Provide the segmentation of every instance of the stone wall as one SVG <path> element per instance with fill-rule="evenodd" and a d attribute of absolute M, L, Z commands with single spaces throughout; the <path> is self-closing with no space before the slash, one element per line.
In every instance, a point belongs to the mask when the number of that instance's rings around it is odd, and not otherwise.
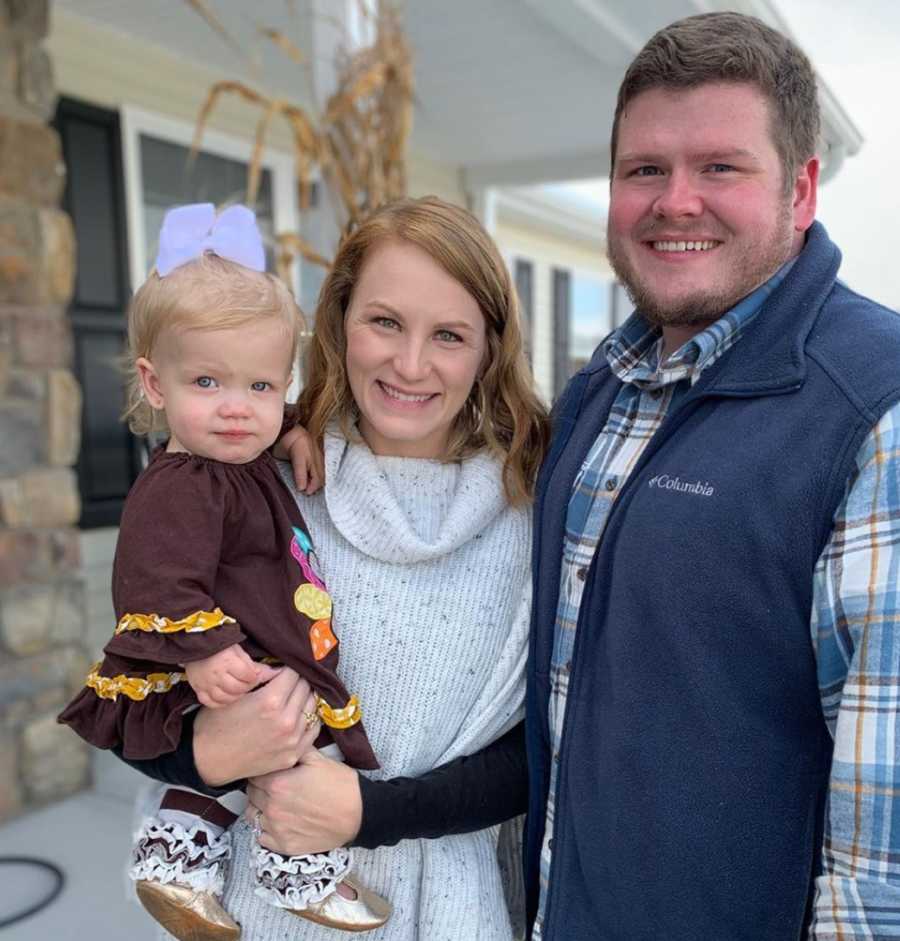
<path fill-rule="evenodd" d="M 55 723 L 56 714 L 82 682 L 89 662 L 83 646 L 85 601 L 79 571 L 79 497 L 74 465 L 78 456 L 81 395 L 72 371 L 72 339 L 66 311 L 74 285 L 75 245 L 70 219 L 59 207 L 66 176 L 58 134 L 48 124 L 56 107 L 51 64 L 43 43 L 48 31 L 48 0 L 0 0 L 0 821 L 78 789 L 87 783 L 89 762 L 86 748 L 69 730 Z"/>

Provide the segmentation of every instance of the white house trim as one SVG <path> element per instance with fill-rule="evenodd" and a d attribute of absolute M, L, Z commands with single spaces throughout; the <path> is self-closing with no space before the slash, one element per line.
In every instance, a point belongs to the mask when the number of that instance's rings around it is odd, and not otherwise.
<path fill-rule="evenodd" d="M 601 247 L 605 241 L 605 214 L 599 211 L 595 213 L 581 212 L 574 207 L 535 192 L 525 192 L 518 190 L 497 189 L 496 194 L 496 212 L 504 222 L 536 226 L 543 231 L 565 238 L 571 238 Z"/>
<path fill-rule="evenodd" d="M 484 186 L 522 186 L 541 183 L 594 178 L 606 174 L 609 166 L 609 152 L 607 147 L 587 152 L 565 155 L 556 155 L 550 160 L 539 159 L 469 165 L 462 169 L 464 187 L 471 193 Z"/>

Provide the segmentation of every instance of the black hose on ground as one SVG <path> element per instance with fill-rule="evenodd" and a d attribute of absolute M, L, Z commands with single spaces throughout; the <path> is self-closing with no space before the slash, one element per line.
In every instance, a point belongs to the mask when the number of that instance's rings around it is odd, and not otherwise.
<path fill-rule="evenodd" d="M 53 902 L 63 890 L 65 883 L 65 876 L 63 872 L 56 864 L 40 858 L 23 856 L 0 856 L 0 866 L 8 866 L 12 865 L 37 867 L 50 873 L 54 879 L 54 884 L 47 894 L 29 907 L 0 920 L 0 930 L 18 923 L 42 910 Z"/>

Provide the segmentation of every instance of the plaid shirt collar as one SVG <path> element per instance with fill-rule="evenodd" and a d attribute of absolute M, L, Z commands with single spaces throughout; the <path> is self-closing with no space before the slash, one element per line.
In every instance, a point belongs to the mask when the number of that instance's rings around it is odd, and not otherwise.
<path fill-rule="evenodd" d="M 613 373 L 624 383 L 630 383 L 641 389 L 653 390 L 687 378 L 693 386 L 704 369 L 730 349 L 757 315 L 768 298 L 781 284 L 797 259 L 790 259 L 772 277 L 705 329 L 693 337 L 662 362 L 663 337 L 658 327 L 649 326 L 639 312 L 635 311 L 624 324 L 605 341 L 603 350 Z"/>

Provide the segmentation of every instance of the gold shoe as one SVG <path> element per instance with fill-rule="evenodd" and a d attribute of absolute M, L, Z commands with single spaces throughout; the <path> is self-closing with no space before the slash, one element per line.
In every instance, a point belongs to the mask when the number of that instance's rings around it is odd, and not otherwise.
<path fill-rule="evenodd" d="M 179 941 L 238 941 L 241 932 L 240 927 L 223 908 L 215 895 L 207 891 L 200 891 L 179 883 L 162 883 L 146 880 L 138 880 L 135 885 L 138 897 L 149 914 Z"/>
<path fill-rule="evenodd" d="M 347 876 L 341 883 L 355 891 L 356 899 L 346 899 L 336 891 L 320 902 L 311 904 L 305 909 L 289 909 L 293 914 L 319 924 L 351 932 L 362 932 L 374 929 L 386 923 L 392 912 L 392 905 L 380 896 L 366 888 L 354 876 Z"/>

